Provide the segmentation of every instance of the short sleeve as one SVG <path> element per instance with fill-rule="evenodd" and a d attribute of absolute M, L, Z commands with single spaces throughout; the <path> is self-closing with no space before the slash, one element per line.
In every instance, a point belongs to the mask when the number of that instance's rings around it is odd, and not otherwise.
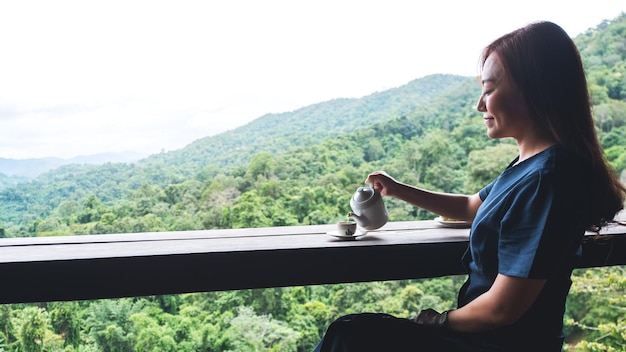
<path fill-rule="evenodd" d="M 482 201 L 483 201 L 486 199 L 490 192 L 493 187 L 495 181 L 493 181 L 479 191 L 479 196 Z"/>
<path fill-rule="evenodd" d="M 498 273 L 510 276 L 528 278 L 532 277 L 543 278 L 549 275 L 547 265 L 535 265 L 549 261 L 550 257 L 542 258 L 538 255 L 549 256 L 549 251 L 542 250 L 541 246 L 545 243 L 545 238 L 556 235 L 549 230 L 554 227 L 549 224 L 551 211 L 554 203 L 556 185 L 551 174 L 541 171 L 523 179 L 516 186 L 516 191 L 512 195 L 510 206 L 504 214 L 501 222 L 498 243 Z M 552 237 L 551 241 L 559 241 Z"/>

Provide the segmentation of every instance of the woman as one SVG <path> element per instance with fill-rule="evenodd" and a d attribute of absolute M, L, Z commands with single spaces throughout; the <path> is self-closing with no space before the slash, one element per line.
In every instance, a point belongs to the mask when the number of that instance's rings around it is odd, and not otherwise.
<path fill-rule="evenodd" d="M 536 22 L 503 36 L 484 48 L 480 61 L 482 92 L 476 107 L 482 113 L 489 138 L 515 138 L 520 153 L 498 178 L 474 195 L 461 195 L 430 192 L 397 181 L 383 171 L 370 174 L 365 183 L 372 183 L 383 195 L 397 198 L 446 217 L 473 221 L 469 247 L 463 258 L 469 274 L 458 295 L 458 308 L 442 313 L 427 309 L 411 320 L 373 313 L 351 315 L 335 320 L 316 351 L 560 351 L 563 343 L 563 318 L 571 273 L 580 259 L 582 238 L 586 229 L 603 227 L 623 207 L 626 190 L 606 163 L 594 129 L 586 80 L 579 53 L 574 43 L 562 28 L 550 22 Z"/>

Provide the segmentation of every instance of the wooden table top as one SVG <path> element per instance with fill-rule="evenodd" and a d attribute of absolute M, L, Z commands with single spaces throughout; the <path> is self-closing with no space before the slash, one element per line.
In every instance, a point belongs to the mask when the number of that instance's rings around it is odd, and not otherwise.
<path fill-rule="evenodd" d="M 0 303 L 9 303 L 110 298 L 208 291 L 402 279 L 464 274 L 460 259 L 467 246 L 469 234 L 468 228 L 448 228 L 433 220 L 427 221 L 389 222 L 380 229 L 353 240 L 342 240 L 328 234 L 335 230 L 335 225 L 324 225 L 172 232 L 0 239 Z M 587 266 L 626 264 L 622 250 L 615 258 L 614 238 L 620 238 L 620 247 L 626 237 L 626 226 L 612 226 L 603 230 L 600 237 L 589 233 L 589 241 L 593 246 Z"/>
<path fill-rule="evenodd" d="M 26 238 L 10 238 L 0 239 L 0 263 L 9 263 L 127 257 L 186 254 L 237 252 L 273 250 L 325 248 L 380 245 L 393 245 L 411 243 L 450 242 L 468 241 L 469 229 L 447 228 L 434 221 L 416 221 L 414 222 L 390 222 L 378 230 L 368 232 L 364 235 L 351 240 L 344 240 L 330 235 L 335 229 L 335 225 L 323 225 L 215 230 L 97 235 L 92 235 Z"/>

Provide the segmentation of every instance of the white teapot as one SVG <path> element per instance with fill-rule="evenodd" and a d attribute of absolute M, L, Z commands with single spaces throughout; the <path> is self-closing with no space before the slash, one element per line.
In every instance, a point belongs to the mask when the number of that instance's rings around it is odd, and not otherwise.
<path fill-rule="evenodd" d="M 388 212 L 381 196 L 379 192 L 372 185 L 369 187 L 359 187 L 350 200 L 350 205 L 352 212 L 348 213 L 347 216 L 355 219 L 356 223 L 361 227 L 367 230 L 375 230 L 385 225 L 388 220 Z"/>

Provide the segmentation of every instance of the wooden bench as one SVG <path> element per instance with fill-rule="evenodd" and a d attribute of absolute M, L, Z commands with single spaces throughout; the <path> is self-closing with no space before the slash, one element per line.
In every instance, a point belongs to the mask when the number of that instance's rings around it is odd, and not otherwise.
<path fill-rule="evenodd" d="M 460 259 L 468 244 L 469 229 L 446 228 L 434 221 L 413 221 L 409 222 L 390 222 L 380 230 L 371 232 L 355 240 L 341 240 L 326 234 L 334 229 L 333 225 L 129 234 L 31 238 L 0 239 L 0 303 L 16 303 L 96 299 L 258 288 L 422 278 L 464 274 Z M 615 225 L 605 229 L 598 235 L 589 232 L 585 238 L 582 267 L 591 267 L 626 264 L 626 226 Z"/>

